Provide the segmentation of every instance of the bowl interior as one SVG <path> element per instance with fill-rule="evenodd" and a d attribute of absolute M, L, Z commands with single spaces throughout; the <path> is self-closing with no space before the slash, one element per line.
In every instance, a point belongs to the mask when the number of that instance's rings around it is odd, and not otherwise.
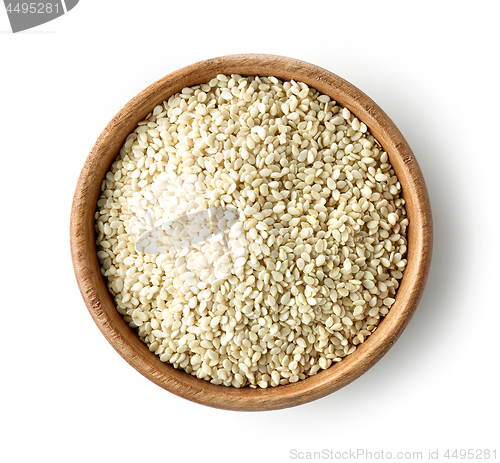
<path fill-rule="evenodd" d="M 83 297 L 91 315 L 102 333 L 124 359 L 145 376 L 163 388 L 192 401 L 219 408 L 238 410 L 270 410 L 299 405 L 324 396 L 341 388 L 359 377 L 376 363 L 396 341 L 410 320 L 422 295 L 429 269 L 432 249 L 432 222 L 430 204 L 422 173 L 407 142 L 390 118 L 366 95 L 347 81 L 326 70 L 302 61 L 273 55 L 233 55 L 203 61 L 176 71 L 159 80 L 136 96 L 120 110 L 100 135 L 89 155 L 80 175 L 74 198 L 71 217 L 71 249 L 75 274 Z M 327 95 L 349 110 L 365 124 L 387 153 L 400 182 L 409 220 L 407 265 L 396 296 L 396 302 L 378 327 L 356 351 L 328 369 L 299 382 L 267 389 L 237 388 L 214 385 L 164 363 L 148 349 L 117 311 L 101 274 L 96 252 L 94 225 L 94 215 L 102 181 L 128 135 L 155 107 L 183 88 L 208 82 L 218 74 L 238 74 L 244 76 L 274 76 L 281 79 L 300 81 Z"/>

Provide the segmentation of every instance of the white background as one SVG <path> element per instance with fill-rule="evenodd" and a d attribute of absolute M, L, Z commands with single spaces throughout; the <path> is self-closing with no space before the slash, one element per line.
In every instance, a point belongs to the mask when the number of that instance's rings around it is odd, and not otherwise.
<path fill-rule="evenodd" d="M 499 180 L 499 5 L 498 1 L 324 1 L 290 2 L 81 0 L 75 9 L 59 19 L 23 33 L 11 34 L 6 12 L 0 4 L 0 43 L 1 217 L 1 367 L 0 460 L 7 462 L 212 462 L 290 462 L 291 450 L 308 451 L 362 449 L 396 452 L 436 450 L 496 448 L 500 460 L 499 425 L 499 301 L 498 292 Z M 319 65 L 345 78 L 368 94 L 390 115 L 412 146 L 429 187 L 435 224 L 435 248 L 431 272 L 425 295 L 410 325 L 391 351 L 369 372 L 339 392 L 312 403 L 282 411 L 251 413 L 223 411 L 194 404 L 168 393 L 141 376 L 114 351 L 91 320 L 77 288 L 70 259 L 68 231 L 71 200 L 79 172 L 96 138 L 115 113 L 134 95 L 169 72 L 205 58 L 245 52 L 270 53 L 294 57 Z"/>

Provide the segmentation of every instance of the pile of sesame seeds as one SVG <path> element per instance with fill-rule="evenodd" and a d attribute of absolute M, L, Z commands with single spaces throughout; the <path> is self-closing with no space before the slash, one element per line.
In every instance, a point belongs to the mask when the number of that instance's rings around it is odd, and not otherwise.
<path fill-rule="evenodd" d="M 266 387 L 295 382 L 341 361 L 371 334 L 391 307 L 405 267 L 407 220 L 399 182 L 383 149 L 361 122 L 345 108 L 305 84 L 268 77 L 218 76 L 208 83 L 184 89 L 159 106 L 130 134 L 102 183 L 102 191 L 95 214 L 98 252 L 102 271 L 119 312 L 161 360 L 211 383 L 237 387 Z M 155 229 L 163 247 L 150 248 Z"/>

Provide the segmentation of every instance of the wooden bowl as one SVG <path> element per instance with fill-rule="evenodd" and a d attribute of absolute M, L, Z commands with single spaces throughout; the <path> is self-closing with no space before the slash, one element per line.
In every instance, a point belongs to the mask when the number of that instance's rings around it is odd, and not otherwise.
<path fill-rule="evenodd" d="M 359 377 L 375 364 L 392 346 L 408 324 L 421 298 L 429 271 L 432 249 L 432 223 L 430 202 L 421 170 L 408 144 L 396 126 L 377 104 L 353 85 L 329 71 L 305 62 L 281 56 L 253 54 L 220 57 L 193 64 L 167 75 L 144 90 L 124 106 L 101 133 L 84 164 L 76 189 L 72 207 L 70 231 L 73 266 L 80 290 L 89 311 L 98 327 L 109 342 L 126 361 L 147 378 L 172 393 L 198 403 L 224 409 L 253 411 L 279 409 L 299 405 L 320 398 L 340 389 Z M 155 107 L 183 88 L 208 82 L 218 74 L 237 74 L 245 76 L 274 76 L 280 79 L 301 81 L 327 95 L 349 110 L 365 124 L 387 153 L 401 184 L 409 221 L 407 266 L 392 308 L 373 334 L 350 355 L 326 370 L 298 382 L 267 389 L 237 388 L 211 384 L 160 361 L 139 338 L 118 313 L 101 274 L 96 251 L 94 227 L 94 215 L 102 181 L 128 135 Z"/>

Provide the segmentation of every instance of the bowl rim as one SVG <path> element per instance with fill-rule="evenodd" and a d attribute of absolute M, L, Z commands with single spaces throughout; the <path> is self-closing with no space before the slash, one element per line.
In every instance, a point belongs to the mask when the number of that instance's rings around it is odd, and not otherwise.
<path fill-rule="evenodd" d="M 203 60 L 172 72 L 153 83 L 130 100 L 113 118 L 98 137 L 87 158 L 80 174 L 73 198 L 70 226 L 70 243 L 73 266 L 79 289 L 92 318 L 107 340 L 126 361 L 144 376 L 166 390 L 191 401 L 216 408 L 245 411 L 274 410 L 300 405 L 325 396 L 340 389 L 358 378 L 382 358 L 401 335 L 414 313 L 422 296 L 430 267 L 432 251 L 432 218 L 430 202 L 423 175 L 410 147 L 396 125 L 376 103 L 355 86 L 330 71 L 303 61 L 283 56 L 263 54 L 236 54 Z M 362 121 L 388 154 L 390 161 L 403 188 L 403 194 L 410 223 L 407 231 L 408 249 L 408 262 L 396 296 L 396 301 L 374 332 L 351 354 L 329 368 L 298 382 L 269 388 L 236 388 L 212 384 L 162 362 L 146 346 L 118 313 L 99 270 L 94 228 L 94 214 L 102 180 L 127 136 L 156 106 L 184 87 L 207 82 L 218 74 L 238 74 L 244 76 L 274 76 L 280 79 L 304 82 L 348 109 Z"/>

